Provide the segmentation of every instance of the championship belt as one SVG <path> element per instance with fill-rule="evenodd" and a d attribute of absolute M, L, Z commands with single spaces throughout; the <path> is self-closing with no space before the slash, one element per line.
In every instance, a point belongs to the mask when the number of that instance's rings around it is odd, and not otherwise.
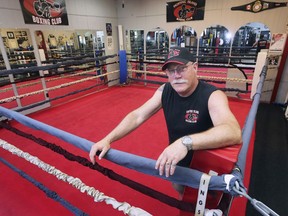
<path fill-rule="evenodd" d="M 232 7 L 231 10 L 239 10 L 248 12 L 257 13 L 265 10 L 272 9 L 280 7 L 285 7 L 287 6 L 287 2 L 270 2 L 259 0 L 257 0 L 255 1 L 244 5 Z"/>

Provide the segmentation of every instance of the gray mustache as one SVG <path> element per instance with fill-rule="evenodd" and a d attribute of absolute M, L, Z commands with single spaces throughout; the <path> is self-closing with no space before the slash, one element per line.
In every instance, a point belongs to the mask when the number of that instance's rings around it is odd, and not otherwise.
<path fill-rule="evenodd" d="M 173 79 L 172 84 L 181 84 L 189 82 L 188 81 L 184 79 L 180 79 L 178 80 L 174 80 Z"/>

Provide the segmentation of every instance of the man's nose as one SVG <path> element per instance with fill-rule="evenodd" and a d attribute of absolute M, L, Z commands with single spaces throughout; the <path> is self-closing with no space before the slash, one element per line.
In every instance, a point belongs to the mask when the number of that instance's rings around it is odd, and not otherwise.
<path fill-rule="evenodd" d="M 175 69 L 174 72 L 174 77 L 178 77 L 176 78 L 181 77 L 182 77 L 182 73 Z"/>

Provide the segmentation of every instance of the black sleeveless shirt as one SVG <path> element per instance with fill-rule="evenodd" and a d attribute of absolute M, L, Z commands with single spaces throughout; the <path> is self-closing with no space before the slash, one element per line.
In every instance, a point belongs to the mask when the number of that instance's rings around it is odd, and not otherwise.
<path fill-rule="evenodd" d="M 211 94 L 217 89 L 216 87 L 201 81 L 199 81 L 198 85 L 195 90 L 191 95 L 187 97 L 183 97 L 179 96 L 177 92 L 173 89 L 170 83 L 166 83 L 163 90 L 162 95 L 162 106 L 164 113 L 165 118 L 169 136 L 169 143 L 172 143 L 181 137 L 188 135 L 205 131 L 214 126 L 213 125 L 211 118 L 209 114 L 208 105 L 208 100 Z M 179 165 L 189 167 L 192 157 L 194 151 L 189 151 L 184 159 L 177 164 Z"/>

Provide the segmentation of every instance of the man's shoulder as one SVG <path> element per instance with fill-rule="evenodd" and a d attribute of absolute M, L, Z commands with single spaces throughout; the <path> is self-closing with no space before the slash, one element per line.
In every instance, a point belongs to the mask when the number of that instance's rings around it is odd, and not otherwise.
<path fill-rule="evenodd" d="M 172 87 L 170 83 L 168 82 L 164 84 L 159 87 L 159 89 L 162 88 L 162 91 L 167 91 L 172 89 Z"/>
<path fill-rule="evenodd" d="M 213 85 L 203 81 L 199 81 L 199 87 L 203 89 L 209 90 L 210 91 L 214 91 L 218 89 L 217 87 Z"/>

